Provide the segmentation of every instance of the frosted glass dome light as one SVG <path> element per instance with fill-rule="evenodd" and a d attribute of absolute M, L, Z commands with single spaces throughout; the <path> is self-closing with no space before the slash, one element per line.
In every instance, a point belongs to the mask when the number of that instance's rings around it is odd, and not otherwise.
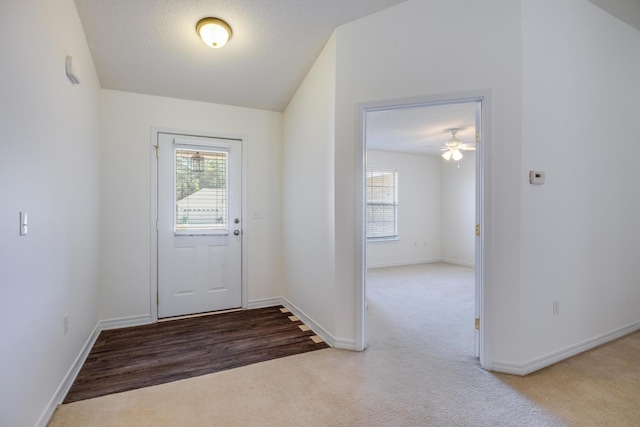
<path fill-rule="evenodd" d="M 232 33 L 230 26 L 224 21 L 220 19 L 208 17 L 202 19 L 197 23 L 196 30 L 198 34 L 206 45 L 213 48 L 220 48 L 224 46 L 231 37 Z"/>

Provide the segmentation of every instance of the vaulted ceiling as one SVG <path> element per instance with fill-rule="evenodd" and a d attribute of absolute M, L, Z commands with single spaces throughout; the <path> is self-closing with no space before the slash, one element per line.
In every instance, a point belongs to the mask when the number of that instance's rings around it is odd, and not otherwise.
<path fill-rule="evenodd" d="M 400 3 L 405 0 L 108 0 L 75 0 L 102 88 L 276 111 L 283 111 L 336 27 Z M 205 45 L 196 34 L 195 27 L 199 19 L 210 16 L 223 19 L 232 27 L 233 36 L 223 49 L 213 49 Z"/>
<path fill-rule="evenodd" d="M 75 0 L 102 88 L 275 111 L 283 111 L 336 27 L 400 3 L 404 0 Z M 368 148 L 436 155 L 450 135 L 445 129 L 454 127 L 462 129 L 457 137 L 466 142 L 474 140 L 475 116 L 468 105 L 416 108 L 375 113 L 368 116 Z M 200 19 L 209 16 L 221 18 L 230 24 L 234 35 L 223 49 L 208 48 L 196 35 L 195 26 Z M 640 29 L 640 0 L 588 0 L 636 28 Z"/>
<path fill-rule="evenodd" d="M 588 0 L 592 3 L 635 28 L 640 30 L 640 0 Z"/>

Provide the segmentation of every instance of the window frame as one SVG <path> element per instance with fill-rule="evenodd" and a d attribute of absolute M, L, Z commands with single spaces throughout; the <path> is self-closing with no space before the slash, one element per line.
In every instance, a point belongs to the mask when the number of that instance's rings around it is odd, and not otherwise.
<path fill-rule="evenodd" d="M 228 199 L 229 191 L 229 148 L 221 146 L 205 146 L 185 144 L 175 142 L 173 153 L 173 196 L 174 200 L 173 219 L 174 236 L 209 236 L 228 235 L 230 226 L 228 209 L 229 207 Z M 193 226 L 196 224 L 188 224 L 190 225 L 182 228 L 178 222 L 178 217 L 179 213 L 178 209 L 177 186 L 177 160 L 178 152 L 198 152 L 205 155 L 210 154 L 224 154 L 225 160 L 225 175 L 224 177 L 225 187 L 224 191 L 226 200 L 224 210 L 224 214 L 225 222 L 219 226 L 216 224 L 202 224 L 202 226 Z"/>
<path fill-rule="evenodd" d="M 368 242 L 374 242 L 395 241 L 399 240 L 398 225 L 399 214 L 398 189 L 399 186 L 398 169 L 367 168 L 365 180 L 366 218 L 366 238 Z M 371 185 L 372 174 L 379 174 L 382 176 L 390 174 L 394 177 L 392 186 L 387 185 L 375 186 Z M 373 192 L 373 188 L 392 189 L 392 201 L 385 201 L 384 189 L 381 199 L 372 201 L 370 196 Z M 371 221 L 371 211 L 372 207 L 383 207 L 382 220 Z M 382 223 L 383 235 L 372 235 L 371 224 L 374 222 Z M 390 221 L 384 219 L 384 207 L 392 207 L 393 215 L 393 219 Z M 392 223 L 392 233 L 385 233 L 388 222 Z"/>

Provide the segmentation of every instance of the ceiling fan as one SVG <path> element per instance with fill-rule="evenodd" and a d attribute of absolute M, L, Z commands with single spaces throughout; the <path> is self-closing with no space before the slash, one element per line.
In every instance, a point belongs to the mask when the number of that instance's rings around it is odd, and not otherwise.
<path fill-rule="evenodd" d="M 461 150 L 475 150 L 476 148 L 475 143 L 467 143 L 463 142 L 456 137 L 457 132 L 461 129 L 458 128 L 451 128 L 446 130 L 452 134 L 451 138 L 446 142 L 444 147 L 439 151 L 444 151 L 442 157 L 446 160 L 450 160 L 459 161 L 463 156 Z"/>

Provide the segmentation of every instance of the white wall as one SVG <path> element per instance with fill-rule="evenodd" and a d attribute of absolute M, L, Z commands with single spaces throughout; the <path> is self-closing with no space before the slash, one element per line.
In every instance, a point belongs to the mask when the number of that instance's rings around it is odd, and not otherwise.
<path fill-rule="evenodd" d="M 463 158 L 459 162 L 449 161 L 441 161 L 441 234 L 441 260 L 471 267 L 475 266 L 475 246 L 476 202 L 475 198 L 476 182 L 475 151 L 466 151 Z"/>
<path fill-rule="evenodd" d="M 637 218 L 640 208 L 637 169 L 640 147 L 635 126 L 640 116 L 640 32 L 611 16 L 585 0 L 551 1 L 529 0 L 523 2 L 523 114 L 522 169 L 517 179 L 521 186 L 522 222 L 521 295 L 517 305 L 521 316 L 521 337 L 512 343 L 512 354 L 523 363 L 531 363 L 542 355 L 558 352 L 628 326 L 640 327 L 640 224 Z M 541 186 L 528 185 L 528 170 L 546 171 L 546 183 Z M 552 300 L 559 300 L 560 315 L 552 316 Z"/>
<path fill-rule="evenodd" d="M 331 37 L 310 71 L 285 110 L 283 118 L 283 213 L 284 261 L 286 289 L 285 297 L 314 322 L 323 327 L 328 334 L 335 338 L 335 317 L 334 313 L 335 285 L 334 194 L 334 174 L 334 151 L 333 147 L 335 112 L 335 38 Z"/>
<path fill-rule="evenodd" d="M 392 241 L 368 241 L 367 246 L 367 267 L 371 268 L 442 261 L 473 267 L 475 263 L 475 152 L 466 152 L 461 162 L 445 161 L 438 157 L 368 150 L 367 155 L 368 168 L 397 169 L 399 177 L 399 239 Z"/>
<path fill-rule="evenodd" d="M 398 170 L 398 240 L 388 241 L 374 241 L 367 243 L 367 268 L 440 261 L 441 238 L 440 227 L 441 222 L 440 195 L 440 157 L 371 150 L 367 150 L 367 168 L 375 169 Z"/>
<path fill-rule="evenodd" d="M 150 239 L 151 219 L 150 198 L 151 126 L 184 131 L 200 132 L 247 138 L 247 178 L 248 183 L 247 208 L 250 217 L 244 219 L 245 242 L 248 253 L 248 303 L 282 296 L 282 202 L 281 157 L 282 117 L 280 113 L 107 90 L 103 90 L 101 98 L 103 183 L 101 188 L 103 213 L 102 227 L 101 306 L 101 319 L 122 319 L 150 315 Z M 252 212 L 257 209 L 262 211 L 263 219 L 253 219 Z"/>
<path fill-rule="evenodd" d="M 475 90 L 490 89 L 493 95 L 493 135 L 486 148 L 488 195 L 496 209 L 487 216 L 485 242 L 492 261 L 486 273 L 487 297 L 497 296 L 496 305 L 489 310 L 500 341 L 506 345 L 519 336 L 517 308 L 518 295 L 520 248 L 520 145 L 518 141 L 521 131 L 521 3 L 508 0 L 473 1 L 469 0 L 409 0 L 392 8 L 340 27 L 336 30 L 337 42 L 335 171 L 336 189 L 336 285 L 337 333 L 348 339 L 354 339 L 355 229 L 355 152 L 354 105 L 363 102 Z M 402 22 L 381 38 L 379 30 L 390 22 Z M 505 345 L 498 345 L 501 358 L 505 353 Z"/>
<path fill-rule="evenodd" d="M 628 127 L 639 115 L 639 32 L 583 0 L 571 0 L 559 5 L 553 2 L 495 0 L 479 3 L 468 0 L 411 0 L 337 29 L 335 179 L 336 253 L 336 333 L 348 339 L 354 336 L 355 230 L 355 151 L 354 106 L 361 102 L 485 89 L 493 93 L 489 136 L 485 141 L 485 308 L 483 320 L 493 333 L 487 338 L 492 352 L 486 365 L 522 373 L 619 333 L 640 327 L 638 272 L 638 224 L 633 217 L 638 208 L 633 162 L 640 149 L 640 144 L 610 144 L 611 150 L 603 150 L 601 141 L 627 140 Z M 547 184 L 541 187 L 529 186 L 527 176 L 530 169 L 547 170 Z M 377 37 L 379 28 L 390 22 L 404 23 L 384 38 Z M 560 316 L 551 316 L 553 299 L 560 300 Z"/>
<path fill-rule="evenodd" d="M 48 419 L 47 408 L 52 409 L 52 400 L 71 366 L 98 321 L 98 260 L 100 208 L 99 122 L 98 111 L 99 84 L 73 0 L 40 1 L 4 1 L 0 3 L 0 42 L 2 57 L 0 88 L 0 144 L 2 152 L 0 165 L 0 299 L 0 426 L 32 426 Z M 65 55 L 72 55 L 81 84 L 74 87 L 65 76 Z M 19 211 L 28 211 L 28 235 L 19 237 Z M 67 313 L 69 320 L 69 333 L 64 334 L 63 317 Z"/>

